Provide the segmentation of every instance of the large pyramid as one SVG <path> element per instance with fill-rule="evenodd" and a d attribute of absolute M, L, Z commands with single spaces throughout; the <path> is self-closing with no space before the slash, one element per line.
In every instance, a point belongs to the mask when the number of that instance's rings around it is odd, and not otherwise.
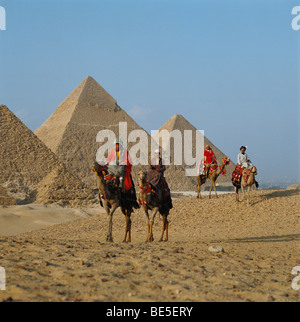
<path fill-rule="evenodd" d="M 53 171 L 59 169 L 65 176 L 69 171 L 67 168 L 45 144 L 29 129 L 4 105 L 0 105 L 0 135 L 1 139 L 0 148 L 0 185 L 6 188 L 11 194 L 15 195 L 19 202 L 31 202 L 35 200 L 35 196 L 38 188 L 38 184 L 42 181 Z M 81 181 L 71 174 L 66 179 L 62 176 L 63 181 L 62 186 L 71 186 L 71 190 L 75 188 L 76 192 L 80 195 L 88 198 Z M 73 183 L 70 182 L 70 177 L 72 177 Z M 81 184 L 81 189 L 76 188 Z M 46 184 L 48 190 L 50 186 Z M 49 201 L 44 199 L 47 203 Z"/>
<path fill-rule="evenodd" d="M 192 156 L 195 157 L 196 155 L 196 145 L 195 147 L 197 129 L 181 115 L 175 115 L 165 123 L 159 130 L 160 132 L 166 130 L 169 132 L 176 131 L 176 130 L 182 133 L 182 137 L 184 137 L 184 131 L 192 131 L 192 143 L 193 141 L 192 150 Z M 222 158 L 225 154 L 220 150 L 207 138 L 202 136 L 201 143 L 204 149 L 206 145 L 210 145 L 215 153 L 217 158 L 218 164 L 222 164 L 221 163 Z M 231 184 L 231 177 L 230 175 L 233 171 L 235 166 L 232 160 L 230 164 L 227 168 L 227 176 L 220 175 L 217 182 L 219 184 Z M 166 176 L 168 180 L 172 181 L 176 174 L 175 175 L 176 166 L 172 165 L 173 161 L 170 167 L 170 171 L 166 172 Z M 196 183 L 196 177 L 188 177 L 183 182 L 187 185 L 190 181 L 190 190 L 194 190 Z M 170 143 L 171 161 L 174 160 L 174 142 L 172 139 Z M 153 134 L 153 138 L 158 142 L 158 132 Z M 183 157 L 183 169 L 190 168 L 185 163 Z M 182 141 L 183 149 L 184 152 L 184 141 Z M 206 185 L 211 185 L 209 181 Z M 163 142 L 159 141 L 160 145 Z"/>
<path fill-rule="evenodd" d="M 148 147 L 151 147 L 151 136 L 145 131 L 118 105 L 116 100 L 99 85 L 93 78 L 89 76 L 61 103 L 55 111 L 44 124 L 34 132 L 58 157 L 62 161 L 68 166 L 87 184 L 92 185 L 94 181 L 94 175 L 91 170 L 96 158 L 96 154 L 101 144 L 96 142 L 96 138 L 99 131 L 104 130 L 112 130 L 117 138 L 119 135 L 119 122 L 127 122 L 127 127 L 128 134 L 134 130 L 143 130 L 148 140 Z M 166 172 L 166 176 L 172 191 L 196 190 L 196 177 L 187 177 L 185 173 L 185 166 L 171 164 Z M 175 116 L 159 130 L 166 129 L 170 131 L 176 129 L 197 131 L 194 127 L 181 116 Z M 146 165 L 133 166 L 133 177 L 136 183 L 137 174 L 140 169 L 148 169 Z M 215 151 L 218 157 L 223 156 L 222 152 L 215 148 Z M 128 143 L 128 150 L 136 143 Z M 151 157 L 149 148 L 147 157 L 149 161 Z"/>
<path fill-rule="evenodd" d="M 96 143 L 96 138 L 99 131 L 104 130 L 112 130 L 117 138 L 119 135 L 119 122 L 127 122 L 128 134 L 133 130 L 143 130 L 126 112 L 119 107 L 115 99 L 102 88 L 93 78 L 89 76 L 60 104 L 56 110 L 43 125 L 34 132 L 66 165 L 70 166 L 79 177 L 86 183 L 90 185 L 94 180 L 94 175 L 91 170 L 96 158 L 96 153 L 102 143 Z M 136 172 L 143 166 L 140 166 L 134 169 L 134 176 L 136 179 Z M 149 147 L 151 138 L 145 131 L 147 136 Z M 134 143 L 128 143 L 129 150 Z"/>

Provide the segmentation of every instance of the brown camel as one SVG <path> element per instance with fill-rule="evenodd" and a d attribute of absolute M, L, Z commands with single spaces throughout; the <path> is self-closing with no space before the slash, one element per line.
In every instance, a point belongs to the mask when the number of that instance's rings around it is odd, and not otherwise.
<path fill-rule="evenodd" d="M 121 207 L 121 210 L 124 215 L 126 220 L 125 235 L 123 242 L 131 242 L 131 215 L 133 211 L 133 208 L 139 208 L 138 204 L 134 200 L 132 197 L 128 199 L 124 193 L 120 191 L 120 189 L 110 187 L 105 181 L 103 176 L 107 174 L 107 166 L 101 166 L 97 163 L 96 163 L 93 170 L 96 174 L 96 178 L 97 186 L 99 190 L 99 198 L 101 206 L 104 207 L 109 217 L 109 223 L 108 232 L 106 240 L 109 242 L 113 242 L 112 232 L 113 220 L 113 216 L 118 207 Z"/>
<path fill-rule="evenodd" d="M 152 189 L 150 185 L 147 181 L 147 172 L 142 170 L 138 175 L 138 180 L 140 191 L 139 201 L 141 205 L 143 211 L 147 217 L 148 222 L 147 223 L 148 226 L 146 242 L 150 242 L 154 241 L 153 232 L 153 227 L 155 218 L 158 211 L 162 215 L 163 219 L 162 235 L 161 236 L 160 241 L 163 241 L 164 233 L 166 233 L 165 241 L 168 241 L 168 227 L 169 223 L 167 218 L 170 211 L 169 207 L 167 203 L 163 203 L 162 199 L 163 199 L 162 191 L 157 191 L 156 199 L 152 193 Z M 149 211 L 153 212 L 152 213 L 152 218 L 150 219 Z"/>
<path fill-rule="evenodd" d="M 197 184 L 197 189 L 198 193 L 197 196 L 198 200 L 200 198 L 201 200 L 201 186 L 206 183 L 207 179 L 210 179 L 211 181 L 211 186 L 209 192 L 209 199 L 211 198 L 211 194 L 212 188 L 214 188 L 217 199 L 218 197 L 216 189 L 216 181 L 219 176 L 221 173 L 225 174 L 226 172 L 225 168 L 229 163 L 230 165 L 230 159 L 226 156 L 225 155 L 222 159 L 222 164 L 214 171 L 208 173 L 210 174 L 201 175 L 197 176 L 198 186 Z"/>
<path fill-rule="evenodd" d="M 246 187 L 248 187 L 247 200 L 247 206 L 249 206 L 250 193 L 253 186 L 254 185 L 256 185 L 255 175 L 257 175 L 257 168 L 254 166 L 253 166 L 248 169 L 249 168 L 245 168 L 242 173 L 240 185 L 234 184 L 235 188 L 236 197 L 236 201 L 241 201 L 241 202 L 245 199 L 246 193 Z M 239 189 L 241 188 L 243 193 L 243 197 L 242 200 L 239 200 Z"/>

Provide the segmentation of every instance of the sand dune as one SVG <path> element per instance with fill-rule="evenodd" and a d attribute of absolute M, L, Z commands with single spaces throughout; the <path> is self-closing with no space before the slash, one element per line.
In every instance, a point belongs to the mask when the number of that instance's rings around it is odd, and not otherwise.
<path fill-rule="evenodd" d="M 54 206 L 32 205 L 28 205 L 7 207 L 0 207 L 0 236 L 12 236 L 45 228 L 53 225 L 88 217 L 92 215 L 84 210 L 72 208 L 65 208 Z"/>
<path fill-rule="evenodd" d="M 36 224 L 48 224 L 51 216 L 56 220 L 76 215 L 78 219 L 12 237 L 0 237 L 0 265 L 6 269 L 7 279 L 7 290 L 0 293 L 0 300 L 27 301 L 172 301 L 300 301 L 300 292 L 292 289 L 291 284 L 294 277 L 291 273 L 293 268 L 300 265 L 300 242 L 299 225 L 300 193 L 298 189 L 287 191 L 257 191 L 252 195 L 251 207 L 247 208 L 244 203 L 236 203 L 232 194 L 223 195 L 218 199 L 209 200 L 206 196 L 202 201 L 192 197 L 174 201 L 175 208 L 170 215 L 170 242 L 158 242 L 162 222 L 158 217 L 155 224 L 155 242 L 146 244 L 146 222 L 143 214 L 139 211 L 133 214 L 132 235 L 133 241 L 130 245 L 122 243 L 124 231 L 124 219 L 119 210 L 115 215 L 113 229 L 114 243 L 106 243 L 107 217 L 100 208 L 94 208 L 76 213 L 72 210 L 47 208 L 47 215 L 37 215 L 41 209 L 25 207 L 12 215 L 25 219 L 32 212 L 36 214 Z M 213 253 L 208 250 L 211 245 L 223 246 L 224 253 Z M 4 211 L 11 208 L 1 209 L 2 216 Z M 12 221 L 20 220 L 12 216 Z"/>

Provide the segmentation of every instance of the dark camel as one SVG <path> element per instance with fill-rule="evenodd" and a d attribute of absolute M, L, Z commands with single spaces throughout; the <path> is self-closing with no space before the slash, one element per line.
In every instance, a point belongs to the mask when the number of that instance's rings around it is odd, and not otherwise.
<path fill-rule="evenodd" d="M 168 217 L 170 210 L 168 203 L 163 203 L 163 194 L 161 190 L 155 192 L 157 197 L 153 199 L 153 195 L 151 192 L 152 189 L 150 185 L 147 181 L 147 172 L 142 170 L 138 175 L 138 180 L 140 191 L 139 200 L 141 207 L 147 218 L 147 237 L 146 242 L 150 242 L 154 241 L 153 232 L 153 227 L 155 218 L 157 213 L 159 212 L 163 219 L 163 224 L 161 237 L 159 241 L 163 241 L 164 233 L 166 233 L 165 241 L 168 241 L 168 225 L 169 227 Z M 152 214 L 151 219 L 149 213 L 150 211 Z"/>
<path fill-rule="evenodd" d="M 105 209 L 109 217 L 109 223 L 108 232 L 106 240 L 109 242 L 113 242 L 112 230 L 113 224 L 113 216 L 118 207 L 121 207 L 121 212 L 125 215 L 126 223 L 125 230 L 125 234 L 123 242 L 131 242 L 131 215 L 134 211 L 133 209 L 135 205 L 131 200 L 129 201 L 124 198 L 124 193 L 119 190 L 121 189 L 111 189 L 104 180 L 104 176 L 107 172 L 107 166 L 101 166 L 96 163 L 93 171 L 95 172 L 96 176 L 97 185 L 99 190 L 99 195 L 100 203 Z"/>

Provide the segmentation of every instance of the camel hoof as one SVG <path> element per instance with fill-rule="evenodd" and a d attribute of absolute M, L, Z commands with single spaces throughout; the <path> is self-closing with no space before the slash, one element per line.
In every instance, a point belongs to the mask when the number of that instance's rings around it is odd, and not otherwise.
<path fill-rule="evenodd" d="M 109 242 L 113 242 L 113 240 L 112 236 L 107 236 L 107 237 L 106 241 Z"/>

